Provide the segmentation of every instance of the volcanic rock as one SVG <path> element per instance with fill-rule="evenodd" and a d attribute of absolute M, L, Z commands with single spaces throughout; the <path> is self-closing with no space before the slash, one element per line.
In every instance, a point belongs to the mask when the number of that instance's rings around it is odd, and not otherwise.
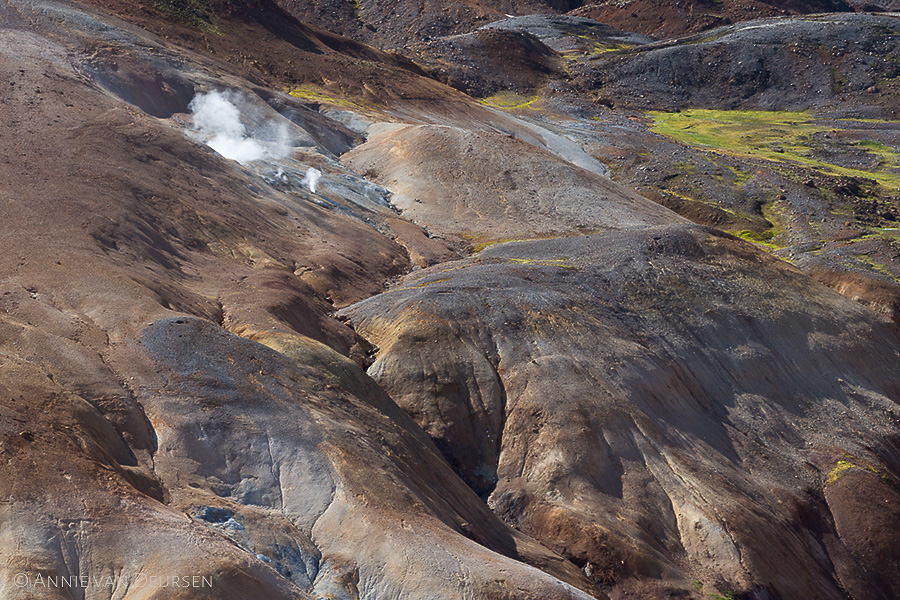
<path fill-rule="evenodd" d="M 601 55 L 595 61 L 594 87 L 602 86 L 604 94 L 643 108 L 685 108 L 689 107 L 730 109 L 803 110 L 846 102 L 851 95 L 860 112 L 869 107 L 866 116 L 888 116 L 898 108 L 893 100 L 876 99 L 864 91 L 879 80 L 894 78 L 900 71 L 897 60 L 898 20 L 890 16 L 859 14 L 839 14 L 802 18 L 774 18 L 723 27 L 689 37 Z"/>

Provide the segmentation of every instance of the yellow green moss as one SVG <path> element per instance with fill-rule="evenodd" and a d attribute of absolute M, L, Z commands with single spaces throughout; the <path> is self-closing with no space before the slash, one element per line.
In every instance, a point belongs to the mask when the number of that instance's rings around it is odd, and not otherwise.
<path fill-rule="evenodd" d="M 538 259 L 516 258 L 508 258 L 503 261 L 505 262 L 525 265 L 548 266 L 554 266 L 561 267 L 566 269 L 575 270 L 576 266 L 572 265 L 569 258 L 553 259 Z"/>
<path fill-rule="evenodd" d="M 474 246 L 472 252 L 477 253 L 488 248 L 499 244 L 515 242 L 522 242 L 538 240 L 555 239 L 569 236 L 551 235 L 538 235 L 538 236 L 527 238 L 514 238 L 492 239 L 480 239 Z M 463 234 L 463 237 L 468 240 L 473 242 L 479 238 L 470 234 Z"/>
<path fill-rule="evenodd" d="M 751 221 L 758 219 L 758 217 L 735 211 L 727 207 L 716 204 L 715 202 L 699 198 L 695 198 L 682 193 L 676 190 L 668 189 L 660 189 L 662 193 L 687 201 L 706 205 L 721 211 L 727 214 L 734 219 L 739 219 Z M 733 234 L 738 235 L 736 231 L 728 231 Z"/>
<path fill-rule="evenodd" d="M 344 98 L 340 98 L 332 95 L 315 86 L 305 85 L 299 88 L 293 89 L 288 92 L 291 96 L 301 99 L 346 108 L 357 109 L 366 108 L 362 103 Z"/>
<path fill-rule="evenodd" d="M 826 485 L 833 485 L 843 477 L 848 471 L 855 470 L 859 470 L 871 473 L 876 475 L 883 479 L 888 480 L 887 476 L 871 465 L 863 465 L 857 464 L 848 460 L 839 460 L 829 473 L 826 481 Z"/>
<path fill-rule="evenodd" d="M 417 289 L 421 289 L 433 284 L 445 282 L 452 280 L 449 278 L 440 278 L 423 282 L 419 284 L 397 288 L 391 289 L 383 293 L 388 293 L 406 291 Z"/>
<path fill-rule="evenodd" d="M 734 235 L 744 240 L 774 248 L 778 248 L 771 240 L 773 239 L 774 235 L 771 230 L 760 232 L 749 230 L 742 230 L 733 232 Z"/>
<path fill-rule="evenodd" d="M 511 239 L 483 240 L 476 244 L 473 248 L 473 253 L 477 253 L 485 249 L 493 246 L 498 244 L 510 242 L 523 241 L 528 241 L 525 239 L 515 239 L 509 238 Z M 463 236 L 469 239 L 474 239 L 470 236 Z"/>
<path fill-rule="evenodd" d="M 744 171 L 736 167 L 725 165 L 732 173 L 734 177 L 733 182 L 734 187 L 739 188 L 743 188 L 746 183 L 753 177 L 753 174 L 747 171 Z"/>
<path fill-rule="evenodd" d="M 855 255 L 855 259 L 867 265 L 872 269 L 888 277 L 900 285 L 900 278 L 897 278 L 884 264 L 874 260 L 869 253 Z"/>
<path fill-rule="evenodd" d="M 565 57 L 571 59 L 584 58 L 593 58 L 607 53 L 626 49 L 634 47 L 634 44 L 625 44 L 621 43 L 605 44 L 597 41 L 590 36 L 586 35 L 575 35 L 586 46 L 586 50 L 576 50 L 564 53 Z"/>
<path fill-rule="evenodd" d="M 876 141 L 866 139 L 854 143 L 868 152 L 879 157 L 881 165 L 888 168 L 896 168 L 900 163 L 900 154 L 890 146 Z"/>
<path fill-rule="evenodd" d="M 541 97 L 536 95 L 530 97 L 510 92 L 501 92 L 482 99 L 481 103 L 494 108 L 512 111 L 525 109 L 538 110 L 533 106 Z"/>
<path fill-rule="evenodd" d="M 900 175 L 891 171 L 900 169 L 900 154 L 890 147 L 870 140 L 862 140 L 855 145 L 878 158 L 879 169 L 870 171 L 839 166 L 813 157 L 810 152 L 813 148 L 813 135 L 833 131 L 835 127 L 817 124 L 808 112 L 737 110 L 733 111 L 693 109 L 674 113 L 655 111 L 649 114 L 654 119 L 653 131 L 685 144 L 703 148 L 712 152 L 806 166 L 827 175 L 869 178 L 895 191 L 900 185 Z"/>

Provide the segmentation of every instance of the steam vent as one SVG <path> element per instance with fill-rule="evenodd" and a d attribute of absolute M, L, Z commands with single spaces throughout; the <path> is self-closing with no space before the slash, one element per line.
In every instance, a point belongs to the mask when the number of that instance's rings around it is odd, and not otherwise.
<path fill-rule="evenodd" d="M 5 0 L 0 9 L 0 600 L 900 600 L 900 0 Z"/>

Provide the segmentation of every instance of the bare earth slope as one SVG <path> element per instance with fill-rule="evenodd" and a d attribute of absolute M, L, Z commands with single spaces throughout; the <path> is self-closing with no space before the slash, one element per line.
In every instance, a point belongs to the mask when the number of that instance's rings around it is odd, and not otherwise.
<path fill-rule="evenodd" d="M 250 103 L 251 85 L 223 68 L 161 45 L 160 40 L 112 19 L 55 3 L 5 5 L 1 31 L 3 144 L 0 237 L 3 242 L 0 289 L 2 441 L 1 595 L 5 598 L 68 598 L 85 591 L 79 584 L 52 588 L 15 585 L 15 575 L 120 577 L 119 584 L 90 588 L 91 598 L 372 598 L 376 597 L 585 598 L 592 585 L 576 567 L 500 521 L 452 471 L 420 429 L 361 370 L 370 346 L 350 329 L 325 315 L 333 303 L 344 304 L 382 290 L 386 280 L 410 266 L 405 250 L 361 217 L 360 198 L 370 185 L 332 165 L 320 195 L 267 176 L 265 167 L 243 168 L 189 137 L 178 119 L 162 120 L 111 94 L 108 89 L 148 91 L 172 100 L 168 82 L 119 88 L 98 77 L 94 58 L 81 43 L 85 38 L 182 63 L 180 74 L 196 86 L 242 87 Z M 331 142 L 349 133 L 338 124 L 311 117 L 310 131 L 284 120 L 299 146 L 284 167 L 302 172 L 308 163 L 330 166 L 322 126 L 332 128 Z M 209 576 L 212 588 L 176 590 L 136 584 L 139 573 L 153 577 Z M 350 211 L 327 201 L 343 188 Z"/>
<path fill-rule="evenodd" d="M 460 236 L 479 242 L 581 233 L 600 230 L 630 228 L 681 221 L 681 217 L 595 173 L 580 169 L 548 152 L 508 135 L 442 126 L 388 127 L 342 157 L 344 163 L 393 191 L 392 203 L 404 217 L 435 232 Z"/>
<path fill-rule="evenodd" d="M 598 585 L 644 597 L 662 597 L 679 589 L 688 595 L 693 579 L 716 591 L 757 597 L 876 598 L 900 594 L 894 518 L 900 508 L 898 422 L 900 335 L 890 323 L 805 277 L 795 269 L 734 238 L 695 226 L 672 225 L 639 231 L 496 245 L 463 262 L 435 267 L 406 278 L 395 290 L 344 310 L 359 331 L 381 348 L 370 373 L 428 432 L 464 479 L 506 520 L 574 560 Z"/>

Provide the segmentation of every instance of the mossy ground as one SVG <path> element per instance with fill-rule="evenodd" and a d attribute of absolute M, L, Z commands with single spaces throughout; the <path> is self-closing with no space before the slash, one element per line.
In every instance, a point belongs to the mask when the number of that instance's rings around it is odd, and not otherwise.
<path fill-rule="evenodd" d="M 321 89 L 315 86 L 305 85 L 288 91 L 289 95 L 304 100 L 341 107 L 343 108 L 356 109 L 366 108 L 365 103 L 360 101 L 355 101 L 347 98 L 343 98 L 332 95 Z"/>
<path fill-rule="evenodd" d="M 531 266 L 554 267 L 559 267 L 571 270 L 577 270 L 568 257 L 556 259 L 537 259 L 515 258 L 508 258 L 503 261 L 505 262 Z"/>
<path fill-rule="evenodd" d="M 871 253 L 860 253 L 855 256 L 856 260 L 862 263 L 871 269 L 888 277 L 896 283 L 900 284 L 900 278 L 896 277 L 885 264 L 879 262 L 872 258 Z"/>
<path fill-rule="evenodd" d="M 837 461 L 829 473 L 825 483 L 828 486 L 833 485 L 839 481 L 844 475 L 851 471 L 855 471 L 869 473 L 876 476 L 900 494 L 900 484 L 887 474 L 870 464 L 850 455 L 846 455 L 845 458 Z"/>
<path fill-rule="evenodd" d="M 565 54 L 563 55 L 570 60 L 585 58 L 589 59 L 611 52 L 628 49 L 634 47 L 634 44 L 627 44 L 621 43 L 607 44 L 595 41 L 591 36 L 585 35 L 576 35 L 587 48 L 584 50 L 580 50 Z"/>
<path fill-rule="evenodd" d="M 533 237 L 523 238 L 502 238 L 498 239 L 477 237 L 470 234 L 463 234 L 462 237 L 473 244 L 472 251 L 472 255 L 491 247 L 500 244 L 514 242 L 524 242 L 538 240 L 542 240 L 557 239 L 570 236 L 575 234 L 573 233 L 568 235 L 559 235 L 553 234 L 541 235 L 537 235 Z M 583 234 L 594 233 L 596 232 L 585 230 Z"/>
<path fill-rule="evenodd" d="M 722 206 L 711 200 L 705 199 L 700 193 L 695 197 L 686 194 L 676 189 L 661 188 L 661 193 L 675 197 L 688 202 L 693 202 L 705 204 L 709 206 L 714 207 L 724 212 L 736 220 L 742 219 L 753 220 L 754 216 L 736 211 L 724 206 Z"/>
<path fill-rule="evenodd" d="M 732 233 L 743 240 L 752 242 L 758 244 L 764 245 L 771 248 L 776 249 L 780 247 L 772 242 L 774 235 L 771 230 L 763 232 L 757 232 L 750 230 L 733 231 Z"/>
<path fill-rule="evenodd" d="M 422 289 L 436 283 L 442 283 L 446 282 L 451 281 L 451 278 L 438 278 L 428 280 L 421 283 L 412 285 L 399 287 L 387 290 L 383 293 L 393 293 L 407 291 L 417 289 Z"/>
<path fill-rule="evenodd" d="M 527 96 L 510 92 L 501 92 L 482 99 L 481 103 L 494 108 L 511 111 L 527 109 L 537 110 L 534 104 L 541 99 L 539 95 Z"/>
<path fill-rule="evenodd" d="M 785 247 L 776 239 L 783 230 L 780 224 L 782 217 L 782 210 L 777 202 L 760 205 L 762 218 L 749 214 L 739 212 L 700 197 L 692 197 L 673 189 L 662 189 L 662 193 L 667 194 L 688 202 L 694 202 L 708 205 L 722 211 L 738 223 L 757 222 L 764 228 L 750 229 L 734 229 L 727 227 L 723 227 L 724 230 L 746 241 L 761 245 L 771 250 L 775 250 Z M 732 185 L 739 187 L 743 185 L 751 174 L 732 169 L 737 175 Z M 745 173 L 746 179 L 740 181 Z"/>
<path fill-rule="evenodd" d="M 851 130 L 854 122 L 846 120 L 825 124 L 815 119 L 807 112 L 690 109 L 675 113 L 655 111 L 650 113 L 654 123 L 652 130 L 682 143 L 719 153 L 798 165 L 826 175 L 871 179 L 894 192 L 900 187 L 900 153 L 895 148 L 874 140 L 863 139 L 851 144 L 870 157 L 877 168 L 873 170 L 841 166 L 816 157 L 814 152 L 819 144 L 816 140 L 824 135 Z M 887 125 L 897 125 L 893 122 L 873 121 Z M 844 125 L 846 129 L 839 129 L 838 125 Z"/>
<path fill-rule="evenodd" d="M 479 241 L 473 246 L 472 253 L 477 253 L 485 249 L 495 245 L 508 242 L 525 241 L 521 239 L 508 238 L 506 239 L 499 239 L 493 240 L 491 239 Z M 470 240 L 476 239 L 472 236 L 465 235 L 464 237 Z"/>

